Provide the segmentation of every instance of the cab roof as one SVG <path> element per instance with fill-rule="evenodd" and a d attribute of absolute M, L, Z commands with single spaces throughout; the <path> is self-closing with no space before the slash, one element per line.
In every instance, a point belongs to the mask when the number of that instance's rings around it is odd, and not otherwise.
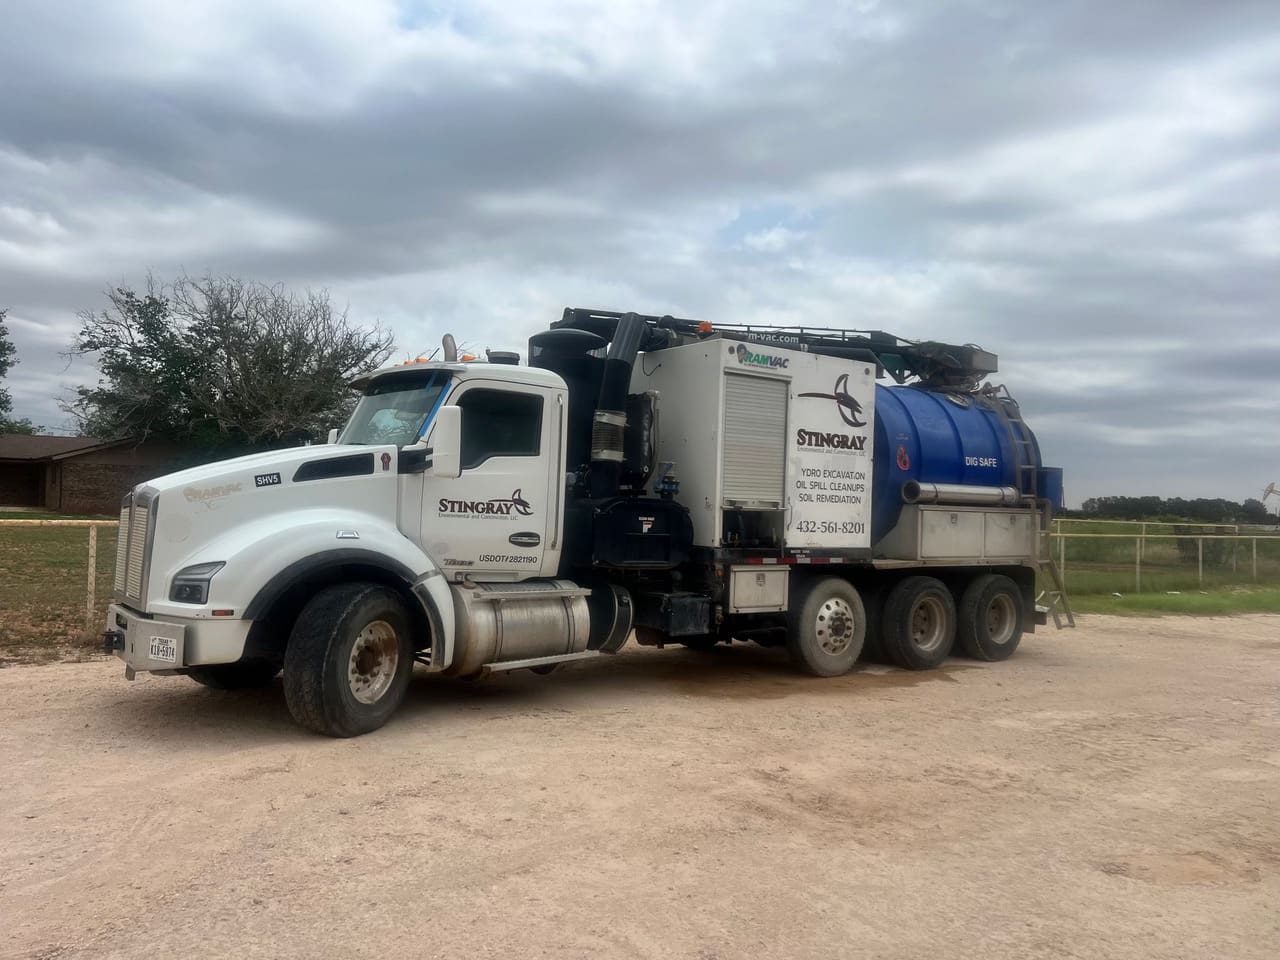
<path fill-rule="evenodd" d="M 383 367 L 352 380 L 349 385 L 352 389 L 364 390 L 374 381 L 390 376 L 412 374 L 429 374 L 443 371 L 458 379 L 487 379 L 534 385 L 565 388 L 565 384 L 562 378 L 554 372 L 539 368 L 477 360 L 452 362 L 414 361 Z"/>

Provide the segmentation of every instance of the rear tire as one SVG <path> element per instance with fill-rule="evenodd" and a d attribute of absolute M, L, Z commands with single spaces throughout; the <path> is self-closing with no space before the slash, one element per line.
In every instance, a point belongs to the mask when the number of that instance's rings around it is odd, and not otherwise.
<path fill-rule="evenodd" d="M 293 629 L 285 654 L 284 691 L 291 714 L 301 726 L 332 737 L 352 737 L 375 730 L 385 724 L 404 699 L 414 663 L 409 617 L 399 596 L 392 590 L 371 582 L 329 586 L 315 595 L 304 608 Z"/>
<path fill-rule="evenodd" d="M 948 588 L 939 579 L 923 576 L 909 576 L 892 587 L 886 596 L 883 609 L 881 639 L 884 652 L 894 664 L 907 669 L 918 670 L 932 669 L 941 664 L 950 653 L 956 638 L 956 604 Z"/>
<path fill-rule="evenodd" d="M 976 578 L 965 589 L 960 602 L 958 622 L 958 638 L 965 653 L 972 658 L 985 661 L 998 661 L 1006 659 L 1017 649 L 1023 632 L 1024 606 L 1021 591 L 1011 578 L 1001 575 L 984 575 Z"/>
<path fill-rule="evenodd" d="M 253 689 L 268 686 L 279 673 L 281 668 L 278 662 L 255 660 L 224 664 L 191 667 L 186 675 L 196 682 L 211 689 L 228 690 Z"/>
<path fill-rule="evenodd" d="M 828 677 L 843 675 L 853 667 L 861 651 L 866 632 L 866 614 L 860 595 L 851 583 L 836 577 L 824 577 L 810 582 L 791 605 L 787 615 L 787 646 L 793 663 L 801 670 L 812 675 Z"/>

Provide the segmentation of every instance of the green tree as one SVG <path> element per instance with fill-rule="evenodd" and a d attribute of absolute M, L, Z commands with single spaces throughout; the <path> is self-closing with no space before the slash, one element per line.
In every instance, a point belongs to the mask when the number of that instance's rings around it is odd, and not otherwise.
<path fill-rule="evenodd" d="M 346 385 L 352 377 L 384 363 L 394 349 L 391 334 L 380 327 L 360 326 L 332 306 L 326 291 L 295 294 L 283 288 L 230 277 L 182 277 L 163 287 L 150 278 L 143 294 L 123 286 L 107 292 L 108 308 L 80 314 L 81 328 L 71 350 L 73 356 L 95 356 L 101 378 L 95 386 L 78 388 L 76 399 L 65 407 L 88 435 L 112 439 L 161 439 L 213 449 L 259 448 L 317 438 L 346 418 L 354 399 Z"/>
<path fill-rule="evenodd" d="M 1224 499 L 1199 498 L 1192 500 L 1181 498 L 1164 499 L 1152 496 L 1137 497 L 1113 496 L 1086 499 L 1082 504 L 1081 515 L 1088 518 L 1140 521 L 1182 521 L 1207 524 L 1246 522 L 1266 522 L 1266 508 L 1259 500 L 1249 499 L 1242 504 Z"/>
<path fill-rule="evenodd" d="M 27 419 L 16 420 L 11 417 L 12 409 L 12 396 L 6 389 L 0 386 L 0 434 L 7 433 L 35 434 L 38 429 Z M 12 366 L 16 365 L 16 348 L 10 339 L 6 323 L 7 309 L 0 309 L 0 383 L 4 380 Z"/>

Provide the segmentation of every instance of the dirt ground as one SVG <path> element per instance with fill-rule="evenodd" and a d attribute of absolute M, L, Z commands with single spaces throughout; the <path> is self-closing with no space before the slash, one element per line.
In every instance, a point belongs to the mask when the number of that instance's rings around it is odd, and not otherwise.
<path fill-rule="evenodd" d="M 348 742 L 311 737 L 292 726 L 279 689 L 245 695 L 209 691 L 181 678 L 125 681 L 115 661 L 0 669 L 0 957 L 302 957 L 985 958 L 1274 958 L 1280 954 L 1280 616 L 1225 619 L 1086 619 L 1075 632 L 1041 631 L 1007 664 L 954 661 L 936 673 L 912 674 L 871 666 L 835 681 L 797 677 L 780 654 L 744 645 L 712 654 L 634 649 L 545 677 L 518 675 L 474 685 L 419 676 L 401 715 L 381 732 Z"/>

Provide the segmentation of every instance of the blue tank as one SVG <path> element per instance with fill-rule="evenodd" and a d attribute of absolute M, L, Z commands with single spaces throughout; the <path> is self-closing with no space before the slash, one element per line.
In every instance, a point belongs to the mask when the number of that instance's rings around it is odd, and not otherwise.
<path fill-rule="evenodd" d="M 902 486 L 909 481 L 1028 489 L 1030 477 L 1017 468 L 1029 455 L 1036 470 L 1037 493 L 1061 508 L 1061 471 L 1043 468 L 1035 436 L 1023 422 L 1015 403 L 968 394 L 932 390 L 918 386 L 876 386 L 872 524 L 872 543 L 877 542 L 896 525 L 902 506 Z M 1017 430 L 1030 446 L 1014 442 Z"/>

